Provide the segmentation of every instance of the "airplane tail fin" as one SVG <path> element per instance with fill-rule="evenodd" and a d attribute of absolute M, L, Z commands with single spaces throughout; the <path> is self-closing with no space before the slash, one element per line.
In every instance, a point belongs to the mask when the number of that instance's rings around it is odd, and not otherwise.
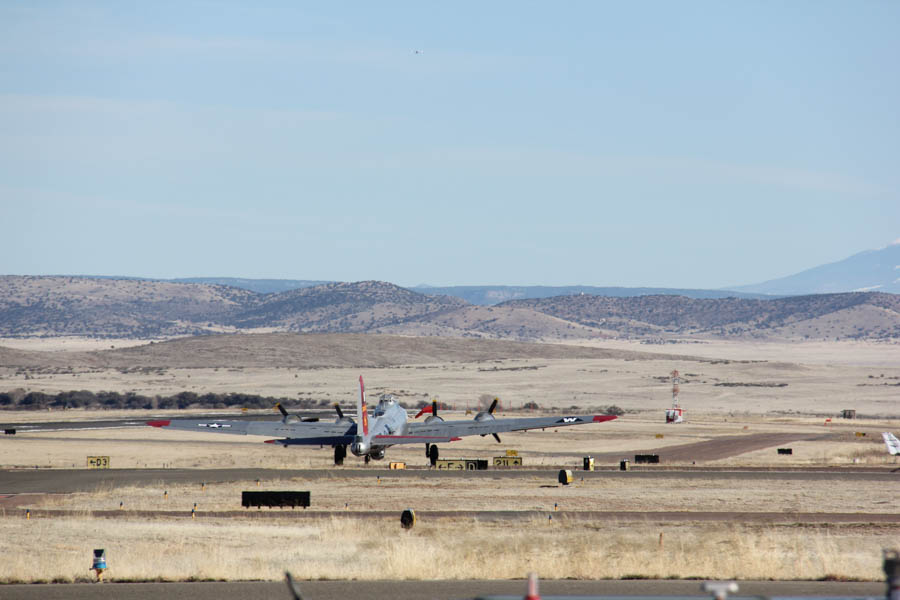
<path fill-rule="evenodd" d="M 358 423 L 359 431 L 356 433 L 361 434 L 364 441 L 368 440 L 369 435 L 368 418 L 366 400 L 362 374 L 359 379 L 360 387 L 360 395 L 357 407 L 358 417 Z"/>
<path fill-rule="evenodd" d="M 888 450 L 891 455 L 896 455 L 900 454 L 900 441 L 893 433 L 887 432 L 883 432 L 882 435 Z"/>

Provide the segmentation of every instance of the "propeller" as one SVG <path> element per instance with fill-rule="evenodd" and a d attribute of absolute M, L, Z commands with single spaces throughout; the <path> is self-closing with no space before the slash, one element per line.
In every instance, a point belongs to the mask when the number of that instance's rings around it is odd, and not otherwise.
<path fill-rule="evenodd" d="M 338 417 L 335 423 L 354 423 L 353 419 L 345 416 L 339 404 L 335 402 L 334 407 Z"/>
<path fill-rule="evenodd" d="M 301 422 L 317 422 L 319 419 L 316 417 L 309 417 L 301 418 L 300 416 L 296 415 L 289 414 L 283 406 L 277 402 L 276 407 L 282 415 L 283 419 L 282 419 L 285 424 L 291 424 Z"/>
<path fill-rule="evenodd" d="M 300 422 L 300 418 L 298 416 L 289 414 L 283 406 L 277 402 L 276 407 L 282 415 L 282 419 L 283 423 L 288 424 L 292 424 Z"/>
<path fill-rule="evenodd" d="M 495 418 L 493 414 L 499 402 L 499 398 L 495 397 L 492 403 L 487 411 L 480 412 L 476 415 L 474 419 L 476 422 L 480 422 L 494 420 Z M 500 437 L 496 432 L 491 434 L 498 443 L 502 443 Z"/>
<path fill-rule="evenodd" d="M 497 406 L 499 401 L 499 397 L 495 397 L 488 411 L 489 415 L 493 416 L 493 413 Z M 498 443 L 502 443 L 500 438 L 497 433 L 492 433 L 493 437 L 495 438 Z"/>
<path fill-rule="evenodd" d="M 436 421 L 443 421 L 442 417 L 438 416 L 438 402 L 436 398 L 432 400 L 431 406 L 426 406 L 421 409 L 414 418 L 417 418 L 423 414 L 430 413 L 430 416 L 426 418 L 426 423 Z"/>
<path fill-rule="evenodd" d="M 292 576 L 290 572 L 286 571 L 285 573 L 285 577 L 288 588 L 292 596 L 293 600 L 303 600 L 299 587 L 296 581 Z"/>

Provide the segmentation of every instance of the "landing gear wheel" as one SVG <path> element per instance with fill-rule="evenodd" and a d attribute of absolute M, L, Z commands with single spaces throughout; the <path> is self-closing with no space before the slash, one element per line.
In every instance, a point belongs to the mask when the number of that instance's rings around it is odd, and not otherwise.
<path fill-rule="evenodd" d="M 436 444 L 432 444 L 429 449 L 429 458 L 432 466 L 436 466 L 437 461 L 439 457 L 439 450 Z"/>
<path fill-rule="evenodd" d="M 344 459 L 346 456 L 346 445 L 336 445 L 334 448 L 334 462 L 335 466 L 339 466 L 343 465 Z"/>

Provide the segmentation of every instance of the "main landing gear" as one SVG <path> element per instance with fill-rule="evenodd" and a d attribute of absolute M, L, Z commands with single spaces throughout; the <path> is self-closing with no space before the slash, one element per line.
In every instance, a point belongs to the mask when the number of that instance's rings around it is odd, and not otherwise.
<path fill-rule="evenodd" d="M 347 453 L 347 449 L 346 445 L 339 445 L 334 445 L 334 462 L 335 466 L 342 466 Z"/>
<path fill-rule="evenodd" d="M 437 461 L 439 457 L 439 450 L 437 445 L 433 444 L 426 444 L 426 456 L 430 461 L 432 467 L 436 466 Z"/>

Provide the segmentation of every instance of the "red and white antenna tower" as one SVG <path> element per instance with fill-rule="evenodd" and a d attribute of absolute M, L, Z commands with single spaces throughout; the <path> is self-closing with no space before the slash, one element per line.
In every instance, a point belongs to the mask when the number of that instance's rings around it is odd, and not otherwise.
<path fill-rule="evenodd" d="M 683 422 L 683 410 L 680 406 L 678 395 L 679 394 L 680 376 L 678 370 L 673 370 L 670 375 L 672 379 L 672 408 L 666 410 L 666 423 L 679 423 Z"/>
<path fill-rule="evenodd" d="M 672 408 L 676 409 L 680 408 L 678 396 L 679 392 L 679 388 L 680 380 L 679 371 L 676 369 L 671 372 L 672 381 L 673 385 L 672 390 Z"/>

